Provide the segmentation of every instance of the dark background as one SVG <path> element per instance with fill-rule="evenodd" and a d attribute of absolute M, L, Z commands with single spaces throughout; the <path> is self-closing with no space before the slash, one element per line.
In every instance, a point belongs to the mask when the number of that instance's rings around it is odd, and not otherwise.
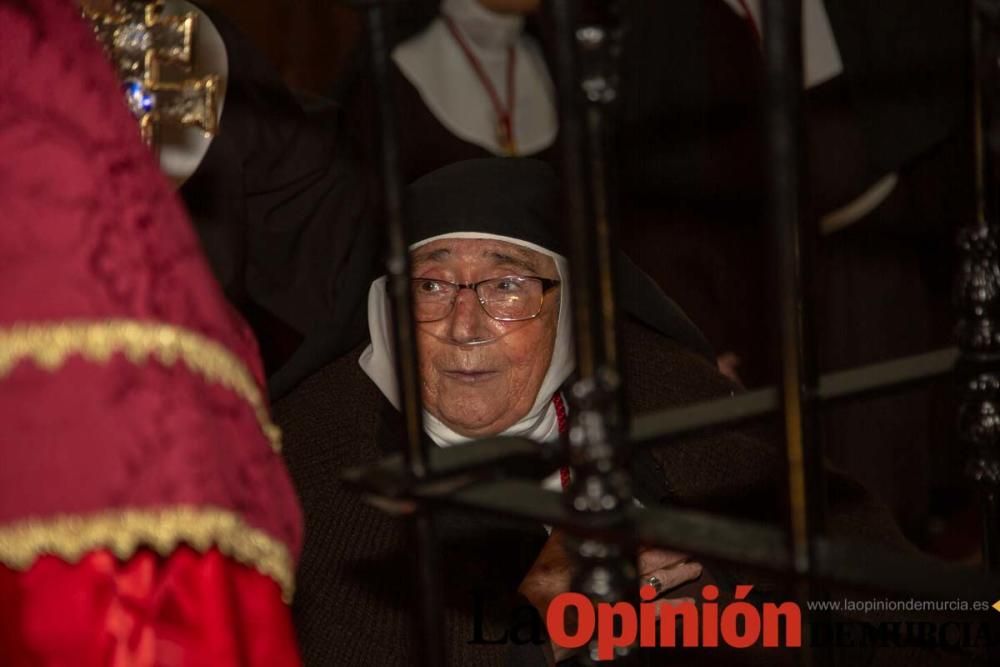
<path fill-rule="evenodd" d="M 217 9 L 224 14 L 268 56 L 291 88 L 320 94 L 328 92 L 342 70 L 351 51 L 357 43 L 362 27 L 358 13 L 340 3 L 329 0 L 299 0 L 276 2 L 272 0 L 205 0 L 199 4 Z"/>

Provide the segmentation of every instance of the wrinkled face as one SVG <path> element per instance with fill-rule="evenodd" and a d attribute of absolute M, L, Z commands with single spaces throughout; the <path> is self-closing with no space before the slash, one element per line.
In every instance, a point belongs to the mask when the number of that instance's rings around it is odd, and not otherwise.
<path fill-rule="evenodd" d="M 479 3 L 485 8 L 497 13 L 512 14 L 529 14 L 538 10 L 541 0 L 479 0 Z"/>
<path fill-rule="evenodd" d="M 442 320 L 417 324 L 417 340 L 424 408 L 453 430 L 468 437 L 481 437 L 500 433 L 526 415 L 533 405 L 552 358 L 558 319 L 560 286 L 546 292 L 540 314 L 533 319 L 515 322 L 500 322 L 490 317 L 481 306 L 474 290 L 460 289 L 452 312 Z M 555 261 L 548 256 L 514 244 L 490 239 L 438 239 L 413 251 L 413 276 L 464 284 L 513 275 L 558 279 Z M 468 345 L 482 340 L 494 340 L 488 344 Z"/>

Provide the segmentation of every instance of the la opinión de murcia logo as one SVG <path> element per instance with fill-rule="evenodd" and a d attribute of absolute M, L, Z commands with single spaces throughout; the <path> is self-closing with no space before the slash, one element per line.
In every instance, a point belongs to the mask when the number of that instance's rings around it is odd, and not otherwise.
<path fill-rule="evenodd" d="M 718 587 L 710 584 L 702 588 L 703 601 L 699 606 L 687 601 L 672 605 L 659 605 L 652 603 L 659 593 L 650 585 L 640 588 L 640 602 L 638 606 L 625 602 L 595 604 L 583 594 L 570 592 L 559 594 L 551 603 L 546 614 L 546 625 L 550 638 L 562 648 L 577 649 L 590 643 L 597 635 L 597 659 L 612 660 L 616 649 L 634 645 L 638 637 L 639 647 L 676 647 L 679 633 L 682 647 L 720 647 L 747 648 L 760 642 L 763 647 L 800 647 L 802 634 L 801 609 L 796 602 L 764 603 L 760 609 L 745 600 L 753 585 L 736 585 L 733 601 L 720 608 Z M 575 628 L 567 628 L 567 614 L 575 618 Z"/>

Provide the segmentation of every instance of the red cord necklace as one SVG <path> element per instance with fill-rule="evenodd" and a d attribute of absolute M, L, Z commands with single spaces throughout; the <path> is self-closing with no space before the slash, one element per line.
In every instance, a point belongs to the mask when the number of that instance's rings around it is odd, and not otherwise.
<path fill-rule="evenodd" d="M 565 435 L 568 431 L 568 420 L 565 405 L 562 399 L 561 394 L 557 391 L 553 396 L 552 400 L 556 413 L 559 435 Z M 560 477 L 561 485 L 564 491 L 568 488 L 571 481 L 571 475 L 568 467 L 564 466 L 560 468 Z"/>
<path fill-rule="evenodd" d="M 497 142 L 505 153 L 512 156 L 516 154 L 516 146 L 514 138 L 514 132 L 513 113 L 515 105 L 515 88 L 514 84 L 516 60 L 516 52 L 513 45 L 508 46 L 507 53 L 506 94 L 507 102 L 505 106 L 501 101 L 499 95 L 478 59 L 471 49 L 454 22 L 449 16 L 442 14 L 444 22 L 455 41 L 462 51 L 490 98 L 497 118 L 496 126 Z"/>

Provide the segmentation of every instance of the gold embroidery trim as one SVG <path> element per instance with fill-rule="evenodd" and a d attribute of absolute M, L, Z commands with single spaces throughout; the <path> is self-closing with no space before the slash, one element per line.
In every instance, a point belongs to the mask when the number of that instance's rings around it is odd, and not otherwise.
<path fill-rule="evenodd" d="M 40 555 L 52 554 L 70 563 L 76 563 L 86 554 L 96 549 L 109 549 L 118 559 L 127 560 L 143 545 L 166 558 L 183 542 L 202 554 L 214 546 L 222 553 L 274 580 L 281 587 L 283 601 L 290 604 L 294 591 L 294 565 L 290 552 L 283 543 L 260 530 L 251 526 L 235 513 L 218 508 L 177 506 L 150 510 L 114 510 L 91 515 L 60 515 L 45 519 L 26 519 L 0 526 L 0 561 L 15 570 L 26 571 Z"/>
<path fill-rule="evenodd" d="M 75 354 L 92 363 L 106 363 L 114 353 L 122 353 L 131 363 L 140 364 L 152 358 L 169 367 L 179 361 L 208 382 L 219 384 L 234 392 L 250 405 L 262 430 L 276 454 L 281 452 L 281 431 L 270 419 L 264 396 L 252 374 L 241 360 L 223 345 L 200 334 L 169 324 L 122 319 L 98 322 L 79 321 L 47 324 L 16 324 L 8 328 L 0 328 L 0 379 L 6 377 L 20 361 L 30 360 L 46 371 L 55 371 Z"/>

